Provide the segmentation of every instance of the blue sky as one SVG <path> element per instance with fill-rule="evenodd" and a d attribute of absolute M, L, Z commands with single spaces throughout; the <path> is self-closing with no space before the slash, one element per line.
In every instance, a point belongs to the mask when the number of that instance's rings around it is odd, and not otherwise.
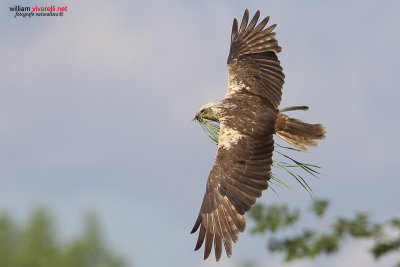
<path fill-rule="evenodd" d="M 182 1 L 52 1 L 51 5 L 68 5 L 68 13 L 62 18 L 14 18 L 7 7 L 17 4 L 34 6 L 42 1 L 2 1 L 0 16 L 0 56 L 0 209 L 11 211 L 23 220 L 34 206 L 43 205 L 49 208 L 58 220 L 61 235 L 67 237 L 78 231 L 85 211 L 95 210 L 98 214 L 109 242 L 136 266 L 217 266 L 212 260 L 202 262 L 202 252 L 193 252 L 196 236 L 189 234 L 201 204 L 207 177 L 215 156 L 215 147 L 191 119 L 201 105 L 224 97 L 227 83 L 226 60 L 229 50 L 230 31 L 233 18 L 241 18 L 246 7 L 252 15 L 258 8 L 263 16 L 271 15 L 271 23 L 277 23 L 277 38 L 284 49 L 279 56 L 286 75 L 282 105 L 309 105 L 310 111 L 295 112 L 291 115 L 312 122 L 322 122 L 327 128 L 327 139 L 301 159 L 324 167 L 321 180 L 309 180 L 316 196 L 331 199 L 330 216 L 350 216 L 355 211 L 368 211 L 378 222 L 400 214 L 398 189 L 400 185 L 397 163 L 399 118 L 400 57 L 398 50 L 400 46 L 400 3 L 396 1 L 337 1 L 328 3 L 319 1 L 255 1 L 251 3 L 223 1 L 186 2 Z M 314 263 L 303 261 L 287 266 L 353 266 L 354 262 L 364 266 L 384 266 L 396 262 L 394 257 L 375 262 L 366 252 L 370 244 L 366 242 L 352 242 L 338 255 L 320 258 Z M 277 266 L 282 258 L 265 253 L 265 239 L 244 233 L 233 248 L 233 257 L 228 261 L 224 256 L 218 266 L 233 266 L 251 258 L 259 266 Z M 279 198 L 270 190 L 259 200 L 263 203 L 282 202 L 304 207 L 310 204 L 310 196 L 293 182 L 291 190 L 279 189 Z"/>

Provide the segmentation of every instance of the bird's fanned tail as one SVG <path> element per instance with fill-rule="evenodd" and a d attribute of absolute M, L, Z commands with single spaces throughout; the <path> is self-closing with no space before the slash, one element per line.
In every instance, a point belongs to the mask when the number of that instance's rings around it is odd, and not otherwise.
<path fill-rule="evenodd" d="M 291 118 L 281 113 L 278 113 L 275 125 L 275 131 L 277 135 L 289 143 L 298 148 L 304 151 L 308 151 L 307 146 L 317 146 L 317 140 L 324 139 L 326 131 L 325 132 L 325 127 L 320 124 L 314 124 L 306 123 L 298 119 Z"/>

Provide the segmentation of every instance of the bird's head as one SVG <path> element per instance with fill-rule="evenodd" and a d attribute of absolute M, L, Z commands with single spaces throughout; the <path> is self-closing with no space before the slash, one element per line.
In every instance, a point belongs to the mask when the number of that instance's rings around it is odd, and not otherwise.
<path fill-rule="evenodd" d="M 196 114 L 194 119 L 192 120 L 200 121 L 205 120 L 203 119 L 212 121 L 219 122 L 218 116 L 221 108 L 219 107 L 218 102 L 211 102 L 201 107 L 197 113 Z"/>

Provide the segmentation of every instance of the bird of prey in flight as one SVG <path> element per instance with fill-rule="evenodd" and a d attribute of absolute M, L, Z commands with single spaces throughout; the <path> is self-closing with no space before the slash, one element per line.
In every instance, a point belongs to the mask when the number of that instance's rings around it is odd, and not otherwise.
<path fill-rule="evenodd" d="M 246 8 L 240 27 L 234 18 L 231 36 L 230 52 L 227 61 L 227 65 L 229 77 L 226 96 L 223 100 L 206 104 L 197 113 L 195 119 L 204 118 L 218 122 L 220 126 L 220 132 L 216 157 L 208 178 L 205 195 L 196 221 L 191 233 L 196 232 L 199 228 L 199 233 L 195 251 L 205 244 L 204 259 L 208 259 L 214 243 L 216 261 L 220 259 L 222 252 L 222 243 L 229 258 L 232 254 L 232 242 L 238 241 L 238 234 L 245 229 L 245 214 L 255 203 L 257 198 L 261 197 L 262 191 L 268 188 L 274 145 L 273 134 L 277 135 L 294 146 L 302 150 L 307 150 L 306 146 L 317 146 L 317 140 L 325 138 L 325 128 L 320 124 L 311 124 L 285 116 L 282 112 L 293 110 L 308 110 L 307 106 L 296 106 L 279 109 L 284 81 L 284 74 L 277 56 L 281 49 L 273 31 L 276 25 L 266 26 L 270 17 L 265 18 L 257 25 L 260 14 L 258 10 L 249 23 L 249 13 Z"/>

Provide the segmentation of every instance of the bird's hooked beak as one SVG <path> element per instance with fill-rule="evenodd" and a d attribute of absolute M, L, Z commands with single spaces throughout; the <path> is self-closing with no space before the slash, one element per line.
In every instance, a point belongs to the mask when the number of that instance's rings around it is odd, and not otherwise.
<path fill-rule="evenodd" d="M 195 116 L 192 120 L 193 121 L 199 121 L 200 119 L 199 113 L 197 112 Z"/>
<path fill-rule="evenodd" d="M 192 120 L 193 121 L 203 122 L 205 120 L 219 122 L 218 118 L 216 116 L 209 114 L 208 114 L 204 112 L 197 112 L 195 116 Z"/>
<path fill-rule="evenodd" d="M 192 121 L 196 121 L 201 122 L 204 120 L 202 119 L 208 119 L 204 116 L 206 116 L 206 113 L 204 109 L 202 109 L 197 112 L 196 113 L 196 114 Z"/>

